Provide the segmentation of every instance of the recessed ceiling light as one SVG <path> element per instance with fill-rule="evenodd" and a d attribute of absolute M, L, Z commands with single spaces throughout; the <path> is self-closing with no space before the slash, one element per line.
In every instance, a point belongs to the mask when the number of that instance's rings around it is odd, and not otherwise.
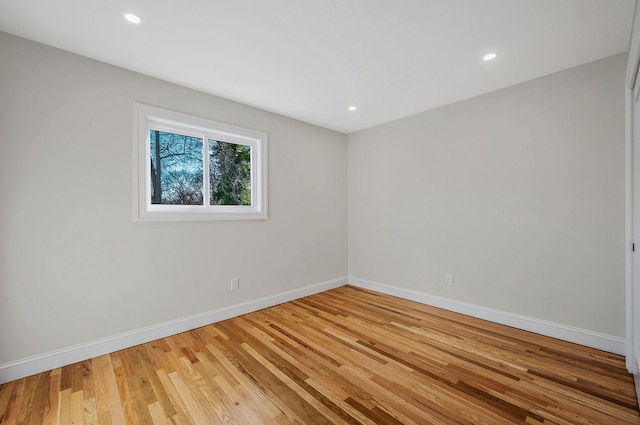
<path fill-rule="evenodd" d="M 348 109 L 350 111 L 354 111 L 358 108 L 357 107 L 352 105 L 353 106 L 349 106 Z"/>
<path fill-rule="evenodd" d="M 496 58 L 498 54 L 497 52 L 491 52 L 484 55 L 482 59 L 485 61 L 490 61 Z"/>
<path fill-rule="evenodd" d="M 138 24 L 141 23 L 142 19 L 141 18 L 138 14 L 131 12 L 124 12 L 123 17 L 129 22 L 134 24 Z"/>

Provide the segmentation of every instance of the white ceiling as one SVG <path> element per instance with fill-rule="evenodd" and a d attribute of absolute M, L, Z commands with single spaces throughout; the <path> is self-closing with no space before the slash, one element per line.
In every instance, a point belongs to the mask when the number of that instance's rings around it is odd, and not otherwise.
<path fill-rule="evenodd" d="M 168 81 L 346 133 L 362 129 L 626 51 L 627 51 L 635 0 L 183 0 L 0 0 L 0 30 Z M 138 11 L 144 21 L 137 27 L 121 18 L 124 10 Z M 500 53 L 496 61 L 482 62 L 482 54 L 494 50 Z M 346 110 L 351 104 L 359 107 L 354 113 Z"/>

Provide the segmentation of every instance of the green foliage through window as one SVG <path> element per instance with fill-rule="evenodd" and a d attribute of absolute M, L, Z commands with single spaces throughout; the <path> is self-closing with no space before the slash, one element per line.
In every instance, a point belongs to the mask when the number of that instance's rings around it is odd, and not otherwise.
<path fill-rule="evenodd" d="M 249 146 L 218 141 L 213 140 L 209 140 L 210 194 L 210 205 L 251 205 L 251 176 L 250 163 L 251 149 Z"/>

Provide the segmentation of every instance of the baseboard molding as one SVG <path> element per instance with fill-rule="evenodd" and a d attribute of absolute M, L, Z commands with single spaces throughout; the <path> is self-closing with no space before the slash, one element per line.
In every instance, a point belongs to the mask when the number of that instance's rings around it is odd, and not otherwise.
<path fill-rule="evenodd" d="M 73 346 L 29 357 L 8 363 L 0 364 L 0 384 L 102 355 L 158 339 L 252 312 L 342 286 L 347 285 L 347 278 L 344 277 L 264 297 L 158 324 Z"/>
<path fill-rule="evenodd" d="M 586 346 L 621 355 L 625 355 L 625 339 L 618 337 L 591 331 L 566 325 L 529 317 L 441 297 L 354 277 L 349 277 L 349 284 L 355 286 L 410 300 L 474 317 L 551 337 Z"/>
<path fill-rule="evenodd" d="M 633 347 L 631 344 L 626 347 L 626 360 L 627 370 L 633 375 L 637 375 L 637 377 L 640 377 L 640 351 L 637 347 Z M 640 394 L 637 395 L 640 397 Z"/>
<path fill-rule="evenodd" d="M 283 303 L 348 284 L 471 316 L 606 351 L 622 355 L 625 355 L 625 340 L 621 338 L 547 321 L 436 296 L 381 283 L 353 277 L 346 277 L 307 286 L 201 313 L 69 347 L 21 359 L 0 365 L 0 384 L 42 372 L 158 339 Z M 640 391 L 640 377 L 635 375 L 636 388 Z"/>

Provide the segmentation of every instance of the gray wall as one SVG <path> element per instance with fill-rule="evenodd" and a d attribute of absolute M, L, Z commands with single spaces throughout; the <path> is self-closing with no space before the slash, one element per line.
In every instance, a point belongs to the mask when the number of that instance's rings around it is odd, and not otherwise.
<path fill-rule="evenodd" d="M 355 133 L 348 136 L 349 276 L 617 336 L 624 336 L 624 78 L 626 55 L 619 55 Z M 454 284 L 450 287 L 443 284 L 446 272 L 454 275 Z"/>
<path fill-rule="evenodd" d="M 347 276 L 346 135 L 204 94 L 15 37 L 0 32 L 0 282 L 0 364 L 30 356 L 296 288 Z M 269 133 L 270 153 L 269 220 L 250 222 L 207 222 L 139 223 L 133 221 L 133 101 L 137 101 Z M 240 292 L 229 292 L 230 278 L 240 277 Z"/>

